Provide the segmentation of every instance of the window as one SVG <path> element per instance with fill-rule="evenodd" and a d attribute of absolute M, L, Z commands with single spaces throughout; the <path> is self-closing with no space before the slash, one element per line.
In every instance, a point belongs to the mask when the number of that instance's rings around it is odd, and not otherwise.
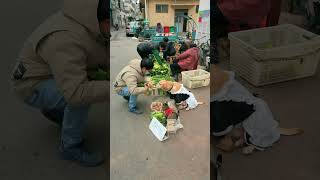
<path fill-rule="evenodd" d="M 200 12 L 199 11 L 199 5 L 197 5 L 196 8 L 196 13 Z"/>
<path fill-rule="evenodd" d="M 166 4 L 156 4 L 156 13 L 168 13 L 168 5 Z"/>

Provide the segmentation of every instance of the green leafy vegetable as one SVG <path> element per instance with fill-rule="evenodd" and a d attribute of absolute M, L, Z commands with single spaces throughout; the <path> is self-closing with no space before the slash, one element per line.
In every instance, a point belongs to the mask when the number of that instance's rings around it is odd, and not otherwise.
<path fill-rule="evenodd" d="M 154 67 L 152 71 L 151 72 L 151 80 L 152 80 L 154 84 L 158 84 L 160 82 L 158 81 L 165 80 L 171 80 L 169 81 L 173 80 L 170 75 L 171 73 L 169 65 L 166 63 L 161 64 L 161 65 L 157 63 L 157 61 L 154 62 Z"/>
<path fill-rule="evenodd" d="M 88 78 L 92 80 L 110 80 L 109 73 L 101 69 L 96 69 L 98 70 L 90 71 L 88 73 Z"/>
<path fill-rule="evenodd" d="M 145 86 L 145 82 L 140 82 L 142 83 L 138 83 L 137 86 L 140 87 L 144 87 Z"/>
<path fill-rule="evenodd" d="M 154 117 L 155 118 L 162 124 L 165 126 L 166 126 L 167 121 L 164 113 L 159 111 L 154 111 L 156 112 L 152 112 L 151 115 L 152 119 Z"/>
<path fill-rule="evenodd" d="M 159 51 L 157 50 L 152 50 L 153 55 L 154 59 L 154 61 L 158 63 L 160 65 L 164 64 L 165 62 L 166 61 L 162 59 L 159 55 Z"/>
<path fill-rule="evenodd" d="M 173 78 L 169 75 L 154 75 L 156 76 L 152 76 L 151 79 L 153 83 L 153 84 L 157 84 L 162 80 L 173 81 Z"/>
<path fill-rule="evenodd" d="M 166 75 L 170 73 L 170 68 L 168 64 L 167 63 L 159 64 L 156 60 L 154 63 L 153 71 L 152 69 L 151 76 L 154 75 Z"/>

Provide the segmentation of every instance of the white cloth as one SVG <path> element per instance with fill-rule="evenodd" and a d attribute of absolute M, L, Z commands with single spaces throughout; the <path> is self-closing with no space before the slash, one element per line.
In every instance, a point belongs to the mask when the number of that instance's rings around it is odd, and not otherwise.
<path fill-rule="evenodd" d="M 269 108 L 267 104 L 261 99 L 254 97 L 247 89 L 234 79 L 234 72 L 229 72 L 229 79 L 218 93 L 212 97 L 211 96 L 211 101 L 230 101 L 230 100 L 238 102 L 246 102 L 247 104 L 254 105 L 255 112 L 244 121 L 243 121 L 242 125 L 246 132 L 250 135 L 250 139 L 251 143 L 257 146 L 265 148 L 270 146 L 274 143 L 279 140 L 280 136 L 278 129 L 278 122 L 274 120 L 272 113 Z"/>
<path fill-rule="evenodd" d="M 186 101 L 187 104 L 189 109 L 193 109 L 197 107 L 198 106 L 198 102 L 193 94 L 194 93 L 192 93 L 183 86 L 183 84 L 181 84 L 181 88 L 178 91 L 174 92 L 170 91 L 171 94 L 185 94 L 189 95 L 189 97 Z"/>

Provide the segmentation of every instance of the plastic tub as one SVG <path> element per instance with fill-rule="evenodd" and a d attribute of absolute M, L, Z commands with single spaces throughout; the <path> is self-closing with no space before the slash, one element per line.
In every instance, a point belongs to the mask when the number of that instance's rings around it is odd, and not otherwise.
<path fill-rule="evenodd" d="M 170 33 L 170 27 L 168 26 L 164 26 L 164 33 Z"/>
<path fill-rule="evenodd" d="M 184 86 L 191 89 L 198 88 L 202 87 L 207 86 L 210 84 L 210 73 L 206 71 L 201 69 L 196 69 L 198 70 L 185 71 L 181 72 L 182 76 L 182 82 Z"/>
<path fill-rule="evenodd" d="M 171 26 L 170 29 L 170 33 L 175 33 L 175 28 L 176 30 L 175 26 Z"/>
<path fill-rule="evenodd" d="M 231 69 L 250 83 L 256 86 L 260 86 L 275 83 L 301 78 L 311 76 L 315 74 L 320 56 L 320 40 L 319 36 L 294 25 L 287 24 L 272 27 L 255 29 L 251 30 L 229 33 L 230 45 L 230 61 Z"/>

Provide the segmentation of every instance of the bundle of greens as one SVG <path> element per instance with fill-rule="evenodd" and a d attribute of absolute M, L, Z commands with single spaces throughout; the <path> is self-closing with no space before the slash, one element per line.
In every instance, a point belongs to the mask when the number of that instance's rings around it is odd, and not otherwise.
<path fill-rule="evenodd" d="M 158 50 L 152 50 L 153 55 L 152 53 L 154 61 L 158 63 L 160 65 L 165 64 L 165 60 L 160 57 L 159 52 Z"/>
<path fill-rule="evenodd" d="M 109 73 L 99 68 L 100 69 L 94 70 L 92 70 L 88 71 L 88 78 L 91 80 L 96 80 L 100 81 L 105 80 L 110 80 L 110 78 Z"/>
<path fill-rule="evenodd" d="M 170 68 L 168 64 L 166 63 L 159 64 L 157 61 L 154 61 L 154 66 L 151 72 L 151 76 L 158 75 L 165 75 L 170 74 Z"/>
<path fill-rule="evenodd" d="M 155 112 L 151 112 L 151 119 L 154 118 L 156 118 L 159 122 L 165 126 L 166 126 L 167 120 L 164 113 L 159 111 L 153 111 Z"/>
<path fill-rule="evenodd" d="M 170 75 L 171 73 L 169 65 L 167 63 L 159 64 L 156 60 L 154 63 L 154 67 L 152 71 L 151 72 L 151 79 L 154 85 L 158 84 L 161 80 L 165 80 L 172 81 L 173 79 Z"/>
<path fill-rule="evenodd" d="M 154 75 L 156 76 L 152 76 L 151 79 L 153 84 L 158 84 L 161 80 L 174 81 L 172 77 L 169 75 Z"/>
<path fill-rule="evenodd" d="M 141 82 L 137 84 L 137 87 L 144 87 L 145 86 L 145 82 Z"/>

